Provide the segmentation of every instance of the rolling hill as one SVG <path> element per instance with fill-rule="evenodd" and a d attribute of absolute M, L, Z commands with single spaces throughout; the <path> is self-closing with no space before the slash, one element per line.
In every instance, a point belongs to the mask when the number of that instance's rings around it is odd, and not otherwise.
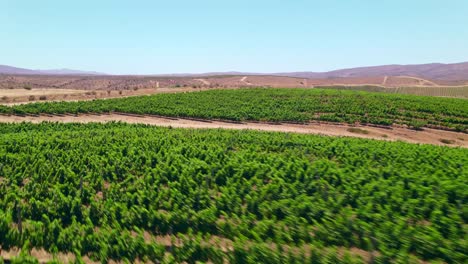
<path fill-rule="evenodd" d="M 228 72 L 215 72 L 196 74 L 187 73 L 158 75 L 151 75 L 154 76 L 186 77 L 209 76 L 250 76 L 254 75 L 261 76 L 267 75 L 302 78 L 315 79 L 350 78 L 383 77 L 386 76 L 408 76 L 422 78 L 432 80 L 453 81 L 460 80 L 468 80 L 468 62 L 445 64 L 440 63 L 405 65 L 388 65 L 343 69 L 326 72 L 294 72 L 272 73 L 263 73 L 241 72 L 234 71 Z M 106 75 L 108 74 L 91 71 L 85 71 L 65 69 L 41 70 L 34 70 L 3 65 L 0 65 L 0 74 L 21 75 L 80 75 L 84 76 L 101 75 Z"/>
<path fill-rule="evenodd" d="M 68 69 L 59 69 L 39 70 L 35 70 L 23 68 L 21 68 L 5 65 L 0 65 L 0 74 L 23 75 L 106 75 L 108 74 L 91 71 L 84 71 Z"/>
<path fill-rule="evenodd" d="M 326 72 L 298 72 L 278 73 L 274 75 L 293 77 L 310 78 L 322 79 L 325 78 L 338 78 L 361 77 L 393 76 L 413 76 L 427 79 L 442 80 L 468 80 L 468 62 L 464 62 L 462 63 L 446 64 L 436 63 L 412 65 L 389 65 L 366 67 L 362 67 L 338 70 Z"/>

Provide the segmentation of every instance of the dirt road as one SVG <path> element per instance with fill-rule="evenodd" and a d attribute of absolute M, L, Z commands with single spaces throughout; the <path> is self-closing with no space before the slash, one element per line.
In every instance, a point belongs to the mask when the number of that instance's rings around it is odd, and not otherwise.
<path fill-rule="evenodd" d="M 438 87 L 439 85 L 431 81 L 424 79 L 416 77 L 410 76 L 395 76 L 395 78 L 405 78 L 417 80 L 421 86 L 433 86 Z"/>
<path fill-rule="evenodd" d="M 87 92 L 83 90 L 81 94 L 77 93 L 73 94 L 65 94 L 65 98 L 62 94 L 57 94 L 54 96 L 48 96 L 46 100 L 34 100 L 30 101 L 27 96 L 23 96 L 24 98 L 18 97 L 18 100 L 11 102 L 7 101 L 5 102 L 0 100 L 0 105 L 4 105 L 9 106 L 25 104 L 41 102 L 72 101 L 88 101 L 98 99 L 109 99 L 130 97 L 148 95 L 158 94 L 163 93 L 177 93 L 196 92 L 216 89 L 220 88 L 194 88 L 190 87 L 176 88 L 166 88 L 162 88 L 150 89 L 128 90 L 120 92 L 116 90 L 114 91 L 102 91 L 104 90 L 89 91 Z M 61 91 L 60 89 L 56 89 L 57 93 Z M 4 92 L 0 89 L 0 95 Z M 223 88 L 226 89 L 236 89 L 234 88 Z M 85 92 L 90 95 L 85 95 L 84 92 Z"/>
<path fill-rule="evenodd" d="M 382 86 L 385 86 L 387 82 L 388 78 L 388 76 L 385 76 L 383 80 Z"/>
<path fill-rule="evenodd" d="M 247 76 L 245 76 L 241 78 L 240 82 L 244 83 L 245 84 L 251 86 L 249 85 L 254 85 L 248 81 L 247 80 Z"/>
<path fill-rule="evenodd" d="M 214 129 L 218 128 L 229 129 L 246 129 L 266 131 L 287 132 L 309 134 L 316 134 L 332 136 L 344 136 L 373 139 L 394 141 L 399 140 L 412 143 L 418 143 L 451 146 L 460 146 L 468 149 L 468 134 L 432 129 L 426 129 L 419 131 L 396 127 L 392 128 L 384 128 L 368 126 L 358 126 L 358 131 L 351 126 L 344 124 L 314 123 L 306 124 L 275 124 L 256 122 L 245 122 L 239 123 L 218 121 L 198 120 L 149 116 L 142 116 L 122 114 L 113 114 L 93 115 L 89 115 L 70 116 L 72 115 L 60 116 L 10 116 L 0 115 L 0 123 L 25 122 L 39 123 L 44 121 L 61 122 L 75 122 L 80 123 L 120 121 L 130 123 L 138 123 L 159 126 L 183 128 L 208 129 Z"/>
<path fill-rule="evenodd" d="M 196 81 L 202 82 L 203 84 L 209 86 L 211 83 L 204 79 L 193 79 Z"/>

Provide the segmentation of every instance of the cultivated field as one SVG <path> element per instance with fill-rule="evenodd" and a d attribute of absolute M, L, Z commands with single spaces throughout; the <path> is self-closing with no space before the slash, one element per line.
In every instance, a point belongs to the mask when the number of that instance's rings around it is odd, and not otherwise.
<path fill-rule="evenodd" d="M 429 80 L 407 76 L 359 77 L 315 79 L 280 76 L 258 75 L 227 75 L 182 77 L 178 76 L 82 76 L 25 75 L 0 75 L 0 104 L 13 104 L 37 101 L 65 101 L 88 100 L 104 98 L 113 98 L 140 95 L 148 95 L 161 92 L 168 89 L 175 89 L 182 91 L 252 87 L 285 88 L 325 88 L 359 90 L 434 96 L 468 98 L 468 87 L 464 81 Z"/>
<path fill-rule="evenodd" d="M 160 128 L 140 125 L 112 124 L 61 124 L 51 123 L 35 125 L 27 124 L 0 124 L 0 228 L 2 251 L 9 254 L 15 246 L 44 257 L 91 262 L 115 260 L 126 261 L 202 262 L 223 263 L 372 263 L 439 261 L 462 264 L 466 259 L 465 248 L 466 202 L 468 150 L 393 142 L 249 131 L 202 130 Z M 24 262 L 27 256 L 22 255 L 14 261 Z"/>
<path fill-rule="evenodd" d="M 332 122 L 338 122 L 368 124 L 390 126 L 395 124 L 417 129 L 424 127 L 431 127 L 448 129 L 467 132 L 468 126 L 468 110 L 466 100 L 461 99 L 426 97 L 350 91 L 343 91 L 316 89 L 260 89 L 217 90 L 189 93 L 158 94 L 151 96 L 132 97 L 116 99 L 73 102 L 61 102 L 26 104 L 9 107 L 0 106 L 0 113 L 7 114 L 66 114 L 119 112 L 137 114 L 147 114 L 174 117 L 186 117 L 208 119 L 217 119 L 237 121 L 259 121 L 280 122 L 284 121 L 304 123 L 313 120 Z"/>
<path fill-rule="evenodd" d="M 375 264 L 468 264 L 468 1 L 278 1 L 0 1 L 0 208 L 0 264 Z"/>
<path fill-rule="evenodd" d="M 406 142 L 468 148 L 468 134 L 443 130 L 425 128 L 422 130 L 411 130 L 406 128 L 394 127 L 379 127 L 367 125 L 363 125 L 316 122 L 310 122 L 306 124 L 278 123 L 252 122 L 235 122 L 219 120 L 220 121 L 188 118 L 161 117 L 152 115 L 140 115 L 121 113 L 111 113 L 109 114 L 90 114 L 68 115 L 0 115 L 0 123 L 15 123 L 30 122 L 34 123 L 49 122 L 72 123 L 99 123 L 122 122 L 126 123 L 179 128 L 206 129 L 256 130 L 261 131 L 271 131 L 289 133 L 314 134 L 320 135 L 352 137 L 391 141 L 402 141 Z"/>
<path fill-rule="evenodd" d="M 408 94 L 424 96 L 446 97 L 461 98 L 468 98 L 468 86 L 450 86 L 428 87 L 392 87 L 370 86 L 326 86 L 322 87 L 315 87 L 322 89 L 347 90 L 361 91 L 380 92 L 400 94 Z"/>
<path fill-rule="evenodd" d="M 0 257 L 15 263 L 31 261 L 82 262 L 225 263 L 464 263 L 466 259 L 466 190 L 468 186 L 468 109 L 466 99 L 444 98 L 373 92 L 301 88 L 289 89 L 259 88 L 223 89 L 175 87 L 153 89 L 161 94 L 122 98 L 68 102 L 47 102 L 0 106 Z"/>

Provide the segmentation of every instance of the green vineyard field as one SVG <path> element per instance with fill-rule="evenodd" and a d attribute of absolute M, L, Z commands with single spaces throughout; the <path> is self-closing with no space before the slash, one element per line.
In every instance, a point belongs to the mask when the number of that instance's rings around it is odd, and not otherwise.
<path fill-rule="evenodd" d="M 351 90 L 357 91 L 380 92 L 402 94 L 406 94 L 422 96 L 452 97 L 455 98 L 468 98 L 468 86 L 459 86 L 423 87 L 392 87 L 370 86 L 333 86 L 331 87 L 316 87 L 323 89 Z"/>
<path fill-rule="evenodd" d="M 220 90 L 173 94 L 161 94 L 150 96 L 76 102 L 59 102 L 27 104 L 10 107 L 0 106 L 0 113 L 7 114 L 65 114 L 119 112 L 139 114 L 150 114 L 177 117 L 189 117 L 211 119 L 222 119 L 239 121 L 250 120 L 279 122 L 283 121 L 296 122 L 307 122 L 312 120 L 383 125 L 400 124 L 415 128 L 427 126 L 443 127 L 466 132 L 468 128 L 468 103 L 465 99 L 443 98 L 365 92 L 359 91 L 346 91 L 315 89 L 259 89 Z"/>
<path fill-rule="evenodd" d="M 26 251 L 40 247 L 51 253 L 70 252 L 78 259 L 85 257 L 104 262 L 110 260 L 180 262 L 210 261 L 214 263 L 418 263 L 423 260 L 462 264 L 467 262 L 468 180 L 468 149 L 358 139 L 248 131 L 173 129 L 117 123 L 93 124 L 24 123 L 20 124 L 0 124 L 0 249 L 7 250 L 16 247 Z M 76 109 L 102 111 L 113 104 L 117 111 L 126 111 L 124 102 L 142 102 L 128 105 L 128 111 L 169 111 L 169 105 L 180 110 L 177 114 L 192 114 L 186 108 L 180 107 L 192 102 L 198 111 L 217 117 L 234 113 L 230 107 L 213 112 L 213 105 L 197 104 L 192 94 L 66 104 L 47 104 L 52 111 Z M 318 91 L 320 101 L 329 100 L 328 107 L 345 98 L 387 99 L 395 104 L 410 100 L 422 104 L 427 98 L 383 97 L 372 94 L 329 92 Z M 210 92 L 196 95 L 204 98 L 257 96 L 239 108 L 244 110 L 269 98 L 262 90 L 244 91 Z M 459 101 L 442 101 L 433 108 L 448 114 L 460 108 Z M 301 116 L 297 108 L 292 117 L 268 107 L 269 111 L 250 118 L 274 117 L 278 119 Z M 287 100 L 292 93 L 275 89 L 274 98 Z M 309 91 L 297 90 L 292 95 L 308 100 Z M 355 108 L 360 104 L 369 109 L 364 100 L 351 102 Z M 21 109 L 43 109 L 38 103 Z"/>

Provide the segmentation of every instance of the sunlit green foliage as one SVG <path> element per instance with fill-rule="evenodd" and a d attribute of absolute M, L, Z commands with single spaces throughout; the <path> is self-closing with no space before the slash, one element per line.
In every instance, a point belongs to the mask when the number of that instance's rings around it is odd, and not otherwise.
<path fill-rule="evenodd" d="M 466 229 L 468 217 L 468 150 L 464 149 L 356 139 L 248 131 L 170 129 L 116 123 L 79 125 L 81 124 L 0 124 L 0 246 L 4 249 L 17 247 L 26 249 L 43 248 L 50 252 L 71 252 L 77 256 L 88 256 L 96 260 L 128 260 L 201 261 L 244 263 L 333 263 L 338 260 L 348 264 L 369 261 L 384 263 L 389 260 L 438 259 L 450 263 L 466 263 Z M 169 247 L 158 238 L 171 234 L 175 242 Z M 357 248 L 368 256 L 357 254 L 343 249 Z"/>
<path fill-rule="evenodd" d="M 240 89 L 238 90 L 215 90 L 201 92 L 170 94 L 103 100 L 72 102 L 38 103 L 8 107 L 0 107 L 0 113 L 32 114 L 47 113 L 52 114 L 75 113 L 84 113 L 121 112 L 139 114 L 151 114 L 167 116 L 204 118 L 209 119 L 223 119 L 239 121 L 246 120 L 306 122 L 312 120 L 353 123 L 357 122 L 381 125 L 403 124 L 416 128 L 424 126 L 440 126 L 463 131 L 468 130 L 468 101 L 464 99 L 440 98 L 351 91 L 324 90 L 318 89 Z"/>
<path fill-rule="evenodd" d="M 390 87 L 372 86 L 366 85 L 368 86 L 342 86 L 322 87 L 319 88 L 323 89 L 327 89 L 350 90 L 359 91 L 380 92 L 402 94 L 410 94 L 424 96 L 454 97 L 459 98 L 468 98 L 468 86 L 462 86 L 430 87 L 432 86 L 424 87 Z"/>

